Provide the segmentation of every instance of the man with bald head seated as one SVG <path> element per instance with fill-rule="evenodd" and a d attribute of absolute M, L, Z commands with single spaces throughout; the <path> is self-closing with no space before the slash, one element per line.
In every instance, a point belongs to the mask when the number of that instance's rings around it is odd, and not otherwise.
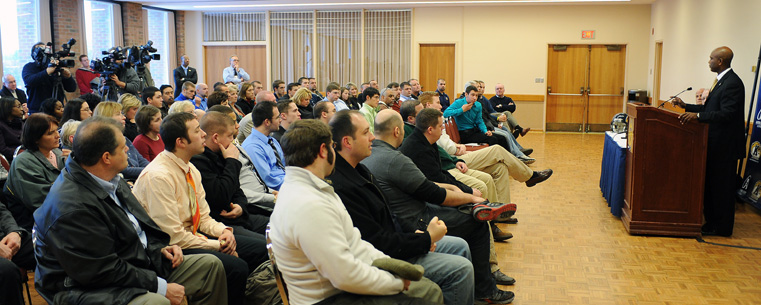
<path fill-rule="evenodd" d="M 712 51 L 709 57 L 709 67 L 711 71 L 717 74 L 704 105 L 695 105 L 687 104 L 677 97 L 672 100 L 675 105 L 686 110 L 684 114 L 680 115 L 680 120 L 683 124 L 695 120 L 701 123 L 708 124 L 708 134 L 703 214 L 706 222 L 701 229 L 703 235 L 731 236 L 733 232 L 735 208 L 735 191 L 738 187 L 736 175 L 737 160 L 743 157 L 745 153 L 744 121 L 743 114 L 745 99 L 745 90 L 743 82 L 730 66 L 734 55 L 730 48 L 723 46 Z"/>
<path fill-rule="evenodd" d="M 505 205 L 486 205 L 483 198 L 464 192 L 456 186 L 443 183 L 435 183 L 429 180 L 425 176 L 410 159 L 396 149 L 402 144 L 404 132 L 401 114 L 392 110 L 382 110 L 375 118 L 375 139 L 372 143 L 372 154 L 361 162 L 375 177 L 381 190 L 388 200 L 389 207 L 396 216 L 402 231 L 426 230 L 426 226 L 433 217 L 437 217 L 447 224 L 448 235 L 460 237 L 467 241 L 471 251 L 475 280 L 475 297 L 493 303 L 510 303 L 514 297 L 512 292 L 499 290 L 491 274 L 489 264 L 489 242 L 490 236 L 488 224 L 484 221 L 499 218 L 506 209 Z M 489 217 L 479 218 L 479 211 L 488 211 Z"/>

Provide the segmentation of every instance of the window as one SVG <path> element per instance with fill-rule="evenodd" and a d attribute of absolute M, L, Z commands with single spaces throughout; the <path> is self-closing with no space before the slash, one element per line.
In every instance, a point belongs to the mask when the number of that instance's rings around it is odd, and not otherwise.
<path fill-rule="evenodd" d="M 84 3 L 87 50 L 87 55 L 91 60 L 102 57 L 102 51 L 106 51 L 115 46 L 117 42 L 115 38 L 114 25 L 115 8 L 116 4 L 94 1 L 85 0 Z"/>
<path fill-rule="evenodd" d="M 3 1 L 4 7 L 10 13 L 3 14 L 3 18 L 0 18 L 0 27 L 2 38 L 2 59 L 3 73 L 13 75 L 16 80 L 18 89 L 25 90 L 25 86 L 22 77 L 22 71 L 23 67 L 26 63 L 31 62 L 31 49 L 33 45 L 41 40 L 39 3 L 35 0 L 13 0 L 9 1 Z"/>
<path fill-rule="evenodd" d="M 367 10 L 365 14 L 365 72 L 365 81 L 376 79 L 380 85 L 401 80 L 406 80 L 410 78 L 411 37 L 411 10 Z"/>
<path fill-rule="evenodd" d="M 147 14 L 143 14 L 147 17 L 147 31 L 146 35 L 148 39 L 153 42 L 153 47 L 158 51 L 155 53 L 161 56 L 160 60 L 152 60 L 149 65 L 154 84 L 158 87 L 162 84 L 168 84 L 172 83 L 170 77 L 170 51 L 171 49 L 169 39 L 169 12 L 160 10 L 146 9 Z"/>
<path fill-rule="evenodd" d="M 313 54 L 312 50 L 313 20 L 313 12 L 273 12 L 270 16 L 270 20 L 272 60 L 272 80 L 280 79 L 290 83 L 303 76 L 314 76 L 312 66 L 312 60 Z"/>
<path fill-rule="evenodd" d="M 318 11 L 316 21 L 316 53 L 317 73 L 316 77 L 321 86 L 319 90 L 326 90 L 328 82 L 337 82 L 342 85 L 351 82 L 361 82 L 361 25 L 362 11 Z"/>
<path fill-rule="evenodd" d="M 266 32 L 265 31 L 265 21 L 266 17 L 264 12 L 250 12 L 232 13 L 212 12 L 210 13 L 204 13 L 203 17 L 204 27 L 204 41 L 265 41 Z"/>

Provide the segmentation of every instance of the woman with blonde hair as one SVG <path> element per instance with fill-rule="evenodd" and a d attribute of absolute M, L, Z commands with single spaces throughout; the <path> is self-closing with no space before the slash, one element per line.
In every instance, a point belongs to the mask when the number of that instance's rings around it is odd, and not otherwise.
<path fill-rule="evenodd" d="M 302 87 L 296 91 L 291 99 L 296 105 L 301 115 L 301 119 L 314 119 L 313 108 L 311 104 L 312 93 L 308 88 Z"/>
<path fill-rule="evenodd" d="M 133 94 L 126 93 L 119 96 L 118 103 L 122 105 L 122 112 L 125 117 L 125 124 L 124 135 L 133 142 L 135 137 L 139 134 L 135 120 L 135 117 L 137 110 L 141 105 L 140 100 Z"/>
<path fill-rule="evenodd" d="M 128 148 L 128 167 L 124 169 L 121 173 L 126 180 L 134 182 L 142 171 L 144 167 L 148 165 L 149 161 L 144 158 L 137 150 L 134 146 L 131 140 L 130 140 L 125 136 L 126 145 Z M 125 125 L 125 117 L 122 113 L 122 104 L 105 101 L 98 104 L 93 112 L 93 116 L 113 118 L 123 126 Z"/>
<path fill-rule="evenodd" d="M 237 121 L 239 122 L 245 114 L 238 104 L 239 94 L 239 90 L 237 85 L 231 84 L 227 86 L 229 90 L 228 95 L 228 106 L 233 109 L 236 116 Z"/>

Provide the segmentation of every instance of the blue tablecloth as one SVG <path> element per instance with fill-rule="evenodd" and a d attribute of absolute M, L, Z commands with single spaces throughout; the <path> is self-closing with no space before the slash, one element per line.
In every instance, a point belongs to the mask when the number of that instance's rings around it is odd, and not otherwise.
<path fill-rule="evenodd" d="M 625 185 L 626 140 L 621 138 L 627 134 L 618 134 L 608 131 L 605 136 L 600 181 L 600 187 L 603 195 L 611 209 L 611 213 L 616 217 L 620 217 L 622 213 Z"/>

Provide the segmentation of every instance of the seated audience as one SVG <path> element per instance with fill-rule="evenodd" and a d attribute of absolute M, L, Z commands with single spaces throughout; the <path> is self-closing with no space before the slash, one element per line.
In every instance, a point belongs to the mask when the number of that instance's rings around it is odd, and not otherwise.
<path fill-rule="evenodd" d="M 52 184 L 58 176 L 64 166 L 65 156 L 59 148 L 60 140 L 58 129 L 58 121 L 51 116 L 41 113 L 37 113 L 29 116 L 24 124 L 21 138 L 24 149 L 12 162 L 4 189 L 7 205 L 18 225 L 31 232 L 34 220 L 32 215 L 36 209 L 40 207 L 48 193 Z"/>
<path fill-rule="evenodd" d="M 239 123 L 240 127 L 239 132 L 237 138 L 241 145 L 250 134 L 253 128 L 252 113 L 248 113 L 241 119 Z M 261 91 L 256 98 L 256 102 L 257 104 L 264 101 L 270 101 L 268 102 L 276 103 L 275 97 L 273 93 L 268 91 Z"/>
<path fill-rule="evenodd" d="M 362 107 L 359 111 L 363 116 L 368 123 L 370 127 L 370 133 L 373 133 L 374 129 L 374 124 L 375 118 L 380 110 L 379 107 L 379 100 L 381 95 L 376 88 L 368 87 L 363 92 L 364 98 Z"/>
<path fill-rule="evenodd" d="M 516 109 L 516 104 L 511 98 L 504 95 L 505 89 L 503 84 L 497 83 L 495 87 L 495 96 L 489 99 L 489 103 L 498 115 L 498 121 L 505 122 L 507 123 L 509 128 L 513 131 L 513 136 L 517 138 L 519 136 L 525 136 L 530 130 L 530 128 L 524 128 L 519 125 L 513 114 Z"/>
<path fill-rule="evenodd" d="M 36 264 L 30 232 L 18 226 L 12 215 L 7 209 L 4 203 L 0 203 L 0 237 L 3 237 L 0 241 L 0 300 L 3 300 L 4 304 L 24 304 L 21 286 L 22 278 L 22 272 L 34 269 Z M 20 270 L 22 268 L 27 270 Z"/>
<path fill-rule="evenodd" d="M 159 87 L 159 91 L 161 92 L 164 105 L 168 112 L 168 110 L 175 101 L 174 98 L 174 88 L 170 85 L 161 85 L 163 86 Z M 166 116 L 166 114 L 163 115 Z"/>
<path fill-rule="evenodd" d="M 271 218 L 270 236 L 272 241 L 272 250 L 289 291 L 290 304 L 421 304 L 440 303 L 442 299 L 440 288 L 427 280 L 416 288 L 410 286 L 409 280 L 401 279 L 388 272 L 370 265 L 374 260 L 389 257 L 363 240 L 338 196 L 333 192 L 333 188 L 323 179 L 334 171 L 335 153 L 332 147 L 331 133 L 328 126 L 315 120 L 302 120 L 296 122 L 283 138 L 289 167 L 280 197 Z M 399 294 L 409 287 L 411 295 L 427 298 L 423 300 Z"/>
<path fill-rule="evenodd" d="M 143 90 L 142 95 L 144 105 L 150 105 L 159 109 L 162 114 L 162 117 L 168 115 L 168 108 L 163 102 L 163 98 L 161 92 L 158 88 L 154 87 L 147 87 Z"/>
<path fill-rule="evenodd" d="M 186 254 L 211 253 L 222 261 L 227 277 L 229 304 L 243 304 L 246 278 L 258 265 L 267 260 L 266 244 L 263 239 L 257 239 L 241 234 L 211 218 L 201 175 L 190 161 L 191 157 L 204 152 L 205 134 L 194 115 L 187 113 L 176 113 L 170 115 L 162 121 L 160 131 L 166 150 L 160 153 L 144 170 L 136 182 L 133 191 L 139 202 L 163 231 L 170 235 L 170 244 L 180 246 Z"/>
<path fill-rule="evenodd" d="M 256 95 L 254 93 L 254 88 L 252 84 L 248 83 L 242 83 L 240 89 L 238 93 L 239 94 L 239 98 L 236 104 L 242 113 L 243 115 L 247 114 L 251 112 L 255 104 L 255 99 Z"/>
<path fill-rule="evenodd" d="M 160 135 L 160 126 L 162 119 L 161 113 L 159 109 L 151 105 L 141 106 L 135 117 L 136 124 L 140 133 L 135 139 L 133 143 L 134 146 L 140 154 L 143 157 L 150 162 L 160 153 L 164 150 L 164 145 Z"/>
<path fill-rule="evenodd" d="M 322 101 L 315 104 L 313 112 L 315 118 L 327 124 L 328 124 L 336 112 L 336 108 L 333 104 L 326 101 Z"/>
<path fill-rule="evenodd" d="M 240 152 L 233 143 L 236 121 L 224 113 L 214 111 L 209 113 L 201 119 L 200 125 L 202 130 L 206 133 L 204 152 L 192 157 L 190 161 L 199 171 L 202 177 L 202 184 L 207 194 L 207 203 L 209 204 L 211 217 L 233 228 L 237 234 L 245 234 L 262 240 L 269 218 L 261 215 L 250 215 L 248 205 L 248 201 L 239 179 L 242 165 L 239 159 Z"/>
<path fill-rule="evenodd" d="M 290 99 L 296 104 L 299 111 L 302 119 L 308 119 L 317 118 L 313 114 L 313 105 L 311 104 L 312 92 L 308 89 L 302 86 Z"/>
<path fill-rule="evenodd" d="M 128 165 L 122 172 L 123 178 L 130 182 L 135 181 L 142 171 L 150 162 L 140 154 L 129 139 L 126 139 L 126 145 L 128 148 L 127 154 L 128 158 Z M 115 102 L 101 102 L 95 110 L 93 116 L 98 116 L 112 118 L 124 126 L 126 121 L 124 116 L 121 111 L 122 107 L 121 105 Z"/>
<path fill-rule="evenodd" d="M 135 120 L 136 113 L 141 104 L 139 99 L 134 95 L 127 93 L 120 95 L 118 103 L 122 105 L 122 112 L 125 117 L 125 125 L 124 134 L 130 141 L 134 141 L 135 137 L 140 134 L 137 126 Z"/>
<path fill-rule="evenodd" d="M 89 94 L 84 94 L 79 97 L 79 98 L 83 100 L 88 104 L 90 110 L 91 109 L 95 109 L 97 106 L 102 100 L 101 96 L 93 93 L 87 93 Z"/>
<path fill-rule="evenodd" d="M 22 120 L 24 113 L 20 101 L 12 96 L 5 96 L 0 99 L 0 153 L 6 158 L 8 162 L 12 162 L 15 149 L 22 144 L 21 140 L 21 136 L 24 123 Z"/>
<path fill-rule="evenodd" d="M 535 163 L 535 159 L 528 157 L 534 150 L 530 148 L 524 148 L 517 142 L 516 137 L 521 135 L 514 135 L 512 131 L 501 120 L 506 119 L 501 116 L 494 115 L 495 111 L 489 101 L 483 95 L 485 88 L 484 82 L 479 80 L 475 80 L 467 83 L 466 88 L 472 85 L 477 87 L 477 103 L 480 104 L 482 111 L 482 117 L 488 131 L 491 131 L 498 136 L 505 138 L 508 146 L 507 149 L 522 161 L 527 164 Z"/>
<path fill-rule="evenodd" d="M 49 98 L 44 100 L 40 106 L 40 112 L 41 112 L 54 117 L 56 120 L 61 121 L 63 114 L 63 104 L 59 101 L 53 98 Z"/>
<path fill-rule="evenodd" d="M 198 83 L 195 88 L 196 94 L 194 98 L 194 104 L 196 108 L 196 109 L 200 109 L 206 111 L 208 108 L 207 102 L 208 92 L 208 86 L 204 83 Z"/>
<path fill-rule="evenodd" d="M 347 104 L 344 101 L 340 100 L 340 87 L 335 84 L 330 84 L 326 89 L 326 97 L 321 101 L 327 101 L 333 103 L 337 111 L 348 110 L 349 108 Z"/>
<path fill-rule="evenodd" d="M 180 101 L 189 101 L 193 102 L 196 94 L 196 91 L 195 84 L 191 82 L 187 81 L 182 84 L 182 90 L 180 94 L 174 99 L 175 102 Z"/>
<path fill-rule="evenodd" d="M 285 165 L 283 157 L 283 153 L 279 142 L 269 135 L 273 132 L 278 130 L 281 120 L 280 115 L 275 103 L 269 102 L 257 103 L 252 112 L 252 118 L 253 126 L 251 133 L 241 145 L 252 159 L 256 168 L 269 188 L 279 190 L 285 175 Z"/>
<path fill-rule="evenodd" d="M 69 101 L 68 101 L 64 109 L 63 115 L 61 121 L 64 124 L 70 120 L 82 121 L 87 119 L 92 116 L 92 111 L 88 103 L 84 100 L 80 98 L 75 98 Z"/>
<path fill-rule="evenodd" d="M 228 94 L 224 92 L 219 91 L 215 91 L 209 96 L 207 100 L 207 104 L 208 108 L 210 108 L 216 105 L 222 105 L 226 107 L 229 107 L 228 98 Z"/>
<path fill-rule="evenodd" d="M 487 129 L 482 116 L 482 108 L 481 104 L 476 102 L 478 97 L 478 89 L 474 86 L 468 86 L 465 91 L 465 97 L 458 99 L 448 107 L 444 113 L 444 117 L 453 117 L 458 127 L 461 141 L 465 143 L 487 143 L 491 145 L 497 144 L 509 150 L 507 140 L 502 136 L 494 135 L 492 131 Z"/>
<path fill-rule="evenodd" d="M 245 152 L 236 139 L 232 142 L 240 152 L 238 159 L 242 164 L 239 177 L 240 186 L 247 198 L 249 214 L 258 215 L 269 216 L 273 210 L 276 197 L 277 191 L 270 189 L 263 180 L 249 157 Z M 220 107 L 213 107 L 209 109 L 210 112 L 217 111 L 225 114 L 233 118 L 234 114 L 230 108 L 222 106 Z M 239 125 L 235 124 L 234 138 L 238 135 L 239 129 Z"/>
<path fill-rule="evenodd" d="M 192 102 L 186 101 L 176 101 L 169 109 L 168 115 L 169 114 L 178 113 L 183 112 L 193 114 L 195 115 L 195 107 Z"/>
<path fill-rule="evenodd" d="M 238 122 L 246 115 L 238 104 L 239 97 L 239 93 L 238 86 L 233 84 L 227 85 L 228 91 L 228 106 L 235 111 Z"/>
<path fill-rule="evenodd" d="M 269 134 L 279 142 L 282 136 L 287 130 L 290 125 L 296 121 L 301 119 L 300 113 L 296 105 L 292 100 L 288 99 L 284 99 L 277 103 L 277 107 L 280 114 L 280 125 L 278 130 Z"/>
<path fill-rule="evenodd" d="M 435 216 L 446 223 L 449 235 L 461 237 L 468 242 L 472 256 L 475 278 L 475 298 L 491 303 L 510 303 L 514 297 L 514 293 L 498 289 L 489 265 L 490 245 L 490 233 L 488 224 L 482 221 L 500 219 L 510 214 L 510 206 L 494 203 L 484 204 L 484 199 L 461 191 L 458 187 L 448 184 L 435 184 L 426 178 L 410 159 L 396 149 L 402 144 L 404 130 L 401 115 L 394 111 L 387 110 L 380 112 L 376 118 L 375 139 L 372 145 L 372 155 L 360 162 L 367 167 L 377 180 L 381 190 L 388 200 L 390 208 L 404 231 L 424 230 L 427 223 Z M 370 130 L 364 121 L 357 120 L 355 128 Z M 339 112 L 334 119 L 338 119 Z"/>
<path fill-rule="evenodd" d="M 67 163 L 66 169 L 53 185 L 49 196 L 36 214 L 34 235 L 38 265 L 35 275 L 35 286 L 40 295 L 51 304 L 89 303 L 100 304 L 178 304 L 187 296 L 188 304 L 227 304 L 223 269 L 219 260 L 209 255 L 184 255 L 180 247 L 169 245 L 170 237 L 159 228 L 143 210 L 127 184 L 118 174 L 126 167 L 126 138 L 122 135 L 121 124 L 109 118 L 97 117 L 84 121 L 75 137 L 72 161 Z"/>
<path fill-rule="evenodd" d="M 346 102 L 350 110 L 358 110 L 362 107 L 357 98 L 357 88 L 355 84 L 350 82 L 346 84 L 346 87 L 341 87 L 341 99 Z"/>
<path fill-rule="evenodd" d="M 81 123 L 81 121 L 73 120 L 67 122 L 60 128 L 61 144 L 62 149 L 67 150 L 71 150 L 73 146 L 73 139 L 77 129 Z"/>
<path fill-rule="evenodd" d="M 473 304 L 474 298 L 473 268 L 467 243 L 459 237 L 445 236 L 447 229 L 445 223 L 434 216 L 423 231 L 399 232 L 396 228 L 394 217 L 388 208 L 388 202 L 378 190 L 377 182 L 366 167 L 359 162 L 372 154 L 368 147 L 373 139 L 358 128 L 353 128 L 351 115 L 340 115 L 337 119 L 332 121 L 331 129 L 335 131 L 333 140 L 336 145 L 335 172 L 328 177 L 364 240 L 368 241 L 377 249 L 394 258 L 422 265 L 425 269 L 424 275 L 441 287 L 446 304 Z M 352 132 L 338 139 L 335 135 L 344 134 L 346 129 L 356 129 Z"/>
<path fill-rule="evenodd" d="M 2 77 L 3 86 L 0 90 L 0 97 L 4 97 L 9 96 L 20 101 L 22 105 L 27 103 L 27 98 L 26 94 L 22 89 L 18 89 L 16 80 L 14 76 L 10 74 L 7 74 Z"/>

